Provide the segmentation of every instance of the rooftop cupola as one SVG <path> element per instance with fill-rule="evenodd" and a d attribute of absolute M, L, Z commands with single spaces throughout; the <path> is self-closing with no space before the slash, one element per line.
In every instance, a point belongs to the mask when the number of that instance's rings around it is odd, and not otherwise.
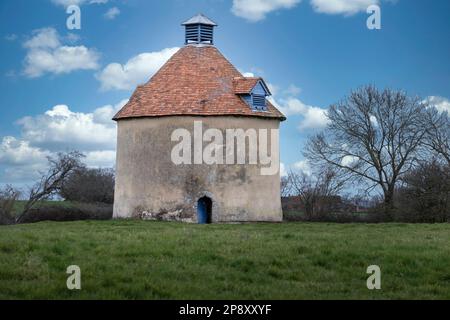
<path fill-rule="evenodd" d="M 181 24 L 185 27 L 186 33 L 185 40 L 185 44 L 209 44 L 213 45 L 213 34 L 214 28 L 218 25 L 203 14 L 199 14 Z"/>

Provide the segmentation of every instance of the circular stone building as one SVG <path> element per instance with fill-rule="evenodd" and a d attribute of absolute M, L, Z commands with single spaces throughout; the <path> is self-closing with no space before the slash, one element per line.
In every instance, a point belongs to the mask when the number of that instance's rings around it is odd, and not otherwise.
<path fill-rule="evenodd" d="M 282 220 L 279 165 L 278 134 L 279 124 L 286 119 L 267 99 L 271 92 L 262 78 L 244 77 L 219 51 L 213 44 L 213 31 L 216 24 L 203 15 L 197 15 L 184 23 L 186 30 L 185 46 L 172 56 L 166 64 L 145 84 L 137 88 L 128 102 L 113 119 L 118 122 L 118 135 L 114 218 L 138 217 L 145 219 L 181 221 L 197 223 L 267 221 L 277 222 Z"/>

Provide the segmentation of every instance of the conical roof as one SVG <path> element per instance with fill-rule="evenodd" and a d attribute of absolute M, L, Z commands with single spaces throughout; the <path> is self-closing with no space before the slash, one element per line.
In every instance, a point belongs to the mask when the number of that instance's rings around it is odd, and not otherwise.
<path fill-rule="evenodd" d="M 115 116 L 114 121 L 129 118 L 171 116 L 180 115 L 203 116 L 219 116 L 224 115 L 260 117 L 285 120 L 285 116 L 267 101 L 267 111 L 253 111 L 236 91 L 236 83 L 241 83 L 242 75 L 214 46 L 187 45 L 174 54 L 158 72 L 145 84 L 137 88 L 128 102 Z"/>

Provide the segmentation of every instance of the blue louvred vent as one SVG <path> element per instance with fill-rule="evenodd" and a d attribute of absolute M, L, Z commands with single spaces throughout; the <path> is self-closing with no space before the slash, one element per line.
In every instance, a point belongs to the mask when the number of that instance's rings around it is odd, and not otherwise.
<path fill-rule="evenodd" d="M 253 94 L 252 96 L 253 102 L 252 100 L 254 109 L 259 110 L 265 110 L 266 108 L 266 97 L 265 95 Z"/>
<path fill-rule="evenodd" d="M 198 14 L 185 22 L 181 25 L 185 26 L 186 31 L 185 34 L 185 44 L 214 44 L 213 34 L 214 32 L 214 28 L 217 24 L 202 14 Z"/>

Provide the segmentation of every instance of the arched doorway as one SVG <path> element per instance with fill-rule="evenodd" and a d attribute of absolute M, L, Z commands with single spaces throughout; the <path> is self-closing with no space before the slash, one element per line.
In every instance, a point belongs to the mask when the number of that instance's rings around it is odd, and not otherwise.
<path fill-rule="evenodd" d="M 206 196 L 204 197 L 203 197 L 198 200 L 197 209 L 198 223 L 201 224 L 209 224 L 213 221 L 211 221 L 212 211 L 212 199 Z"/>

